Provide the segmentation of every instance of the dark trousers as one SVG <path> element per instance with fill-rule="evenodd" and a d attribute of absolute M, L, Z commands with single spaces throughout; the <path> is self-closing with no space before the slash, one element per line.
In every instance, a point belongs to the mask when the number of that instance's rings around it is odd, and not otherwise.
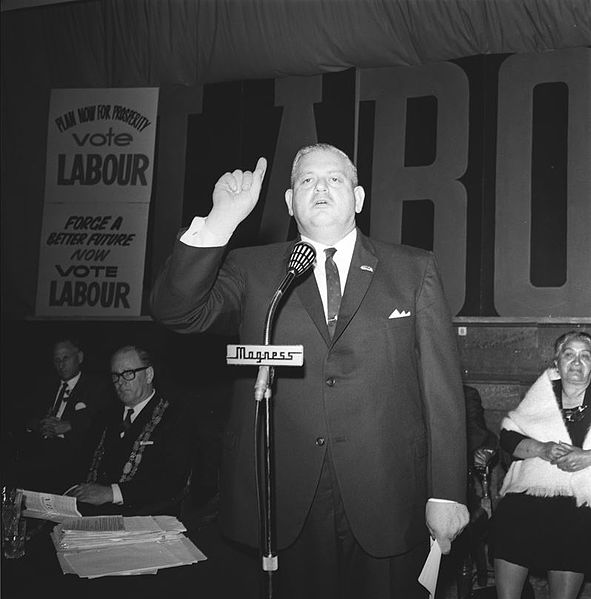
<path fill-rule="evenodd" d="M 316 494 L 308 516 L 301 533 L 295 543 L 279 553 L 278 588 L 278 598 L 286 599 L 425 599 L 428 592 L 416 581 L 428 553 L 428 536 L 426 531 L 424 543 L 407 553 L 393 557 L 377 558 L 366 553 L 354 538 L 347 519 L 330 457 L 327 453 Z"/>

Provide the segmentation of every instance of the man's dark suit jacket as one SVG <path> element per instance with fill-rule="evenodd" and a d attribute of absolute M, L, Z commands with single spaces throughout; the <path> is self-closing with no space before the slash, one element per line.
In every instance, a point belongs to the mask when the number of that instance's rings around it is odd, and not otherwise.
<path fill-rule="evenodd" d="M 480 448 L 496 449 L 498 444 L 498 440 L 495 434 L 488 429 L 485 420 L 481 397 L 477 389 L 468 385 L 464 385 L 464 390 L 466 406 L 467 432 L 468 449 L 471 453 Z"/>
<path fill-rule="evenodd" d="M 280 550 L 294 541 L 302 527 L 312 501 L 327 448 L 329 447 L 349 523 L 358 542 L 371 554 L 379 557 L 399 554 L 426 540 L 425 505 L 429 497 L 465 502 L 466 454 L 465 414 L 456 341 L 433 256 L 429 252 L 374 241 L 358 233 L 333 340 L 329 336 L 320 295 L 312 272 L 307 272 L 283 298 L 276 315 L 273 344 L 303 344 L 305 362 L 303 368 L 277 369 L 273 399 L 275 442 L 277 541 Z M 234 250 L 224 259 L 226 248 L 194 248 L 177 241 L 172 255 L 156 283 L 151 296 L 153 316 L 178 332 L 191 333 L 207 331 L 239 335 L 241 343 L 261 345 L 267 306 L 284 275 L 294 242 Z M 253 447 L 254 400 L 252 391 L 257 369 L 240 368 L 224 439 L 221 492 L 221 520 L 224 533 L 239 541 L 256 547 L 258 543 Z"/>
<path fill-rule="evenodd" d="M 88 434 L 94 434 L 97 425 L 104 412 L 116 402 L 113 388 L 108 379 L 82 372 L 79 380 L 69 396 L 65 409 L 60 419 L 64 421 L 69 421 L 72 428 L 69 432 L 64 434 L 64 438 L 68 440 L 72 445 L 78 447 L 88 445 Z M 40 417 L 45 417 L 53 405 L 57 393 L 62 382 L 60 379 L 48 401 L 46 411 Z"/>
<path fill-rule="evenodd" d="M 98 439 L 99 430 L 104 414 L 115 402 L 113 385 L 104 377 L 83 372 L 71 393 L 60 420 L 70 422 L 72 429 L 61 437 L 43 439 L 38 430 L 24 431 L 18 436 L 18 461 L 14 464 L 15 478 L 19 483 L 36 489 L 61 493 L 72 484 L 79 481 L 88 466 L 89 459 Z M 61 385 L 61 380 L 56 379 L 43 385 L 39 384 L 36 391 L 32 391 L 28 401 L 37 405 L 29 411 L 34 413 L 33 421 L 37 422 L 47 416 L 53 407 L 57 393 Z M 23 405 L 23 411 L 27 412 L 27 407 Z"/>
<path fill-rule="evenodd" d="M 124 408 L 122 404 L 110 411 L 103 434 L 102 449 L 102 457 L 98 463 L 96 482 L 103 485 L 118 484 L 121 490 L 124 502 L 123 512 L 130 514 L 141 508 L 171 499 L 179 495 L 187 481 L 192 453 L 191 423 L 182 403 L 170 401 L 164 411 L 161 419 L 143 443 L 134 448 L 135 443 L 158 408 L 161 398 L 157 392 L 134 420 L 129 430 L 121 437 Z M 120 482 L 134 449 L 141 451 L 141 459 L 135 472 L 131 479 L 125 482 Z"/>

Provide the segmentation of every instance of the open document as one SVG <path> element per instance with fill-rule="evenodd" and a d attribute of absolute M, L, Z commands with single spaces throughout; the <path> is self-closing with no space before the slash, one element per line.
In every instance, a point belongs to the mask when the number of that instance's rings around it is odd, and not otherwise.
<path fill-rule="evenodd" d="M 23 495 L 24 503 L 23 516 L 59 522 L 69 518 L 77 517 L 81 517 L 80 513 L 77 509 L 76 498 L 63 495 L 56 495 L 48 493 L 19 489 Z"/>

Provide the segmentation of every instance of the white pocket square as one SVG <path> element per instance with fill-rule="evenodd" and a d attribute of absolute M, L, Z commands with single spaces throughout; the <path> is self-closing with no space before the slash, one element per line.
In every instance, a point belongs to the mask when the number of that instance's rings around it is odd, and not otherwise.
<path fill-rule="evenodd" d="M 85 403 L 83 402 L 77 402 L 74 407 L 74 410 L 77 411 L 84 409 L 87 407 Z"/>
<path fill-rule="evenodd" d="M 411 315 L 410 311 L 399 311 L 397 308 L 390 314 L 389 319 L 407 317 Z"/>

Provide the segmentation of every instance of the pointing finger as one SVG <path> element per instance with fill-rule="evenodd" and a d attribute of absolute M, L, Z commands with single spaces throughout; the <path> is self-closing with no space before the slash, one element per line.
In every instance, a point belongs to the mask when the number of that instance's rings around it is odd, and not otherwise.
<path fill-rule="evenodd" d="M 252 188 L 253 192 L 258 195 L 262 186 L 262 182 L 266 171 L 267 166 L 267 162 L 264 157 L 260 157 L 257 162 L 257 164 L 254 173 L 253 171 Z"/>
<path fill-rule="evenodd" d="M 254 173 L 253 174 L 260 179 L 261 183 L 265 174 L 267 166 L 267 162 L 265 158 L 264 157 L 260 157 L 257 162 Z"/>

